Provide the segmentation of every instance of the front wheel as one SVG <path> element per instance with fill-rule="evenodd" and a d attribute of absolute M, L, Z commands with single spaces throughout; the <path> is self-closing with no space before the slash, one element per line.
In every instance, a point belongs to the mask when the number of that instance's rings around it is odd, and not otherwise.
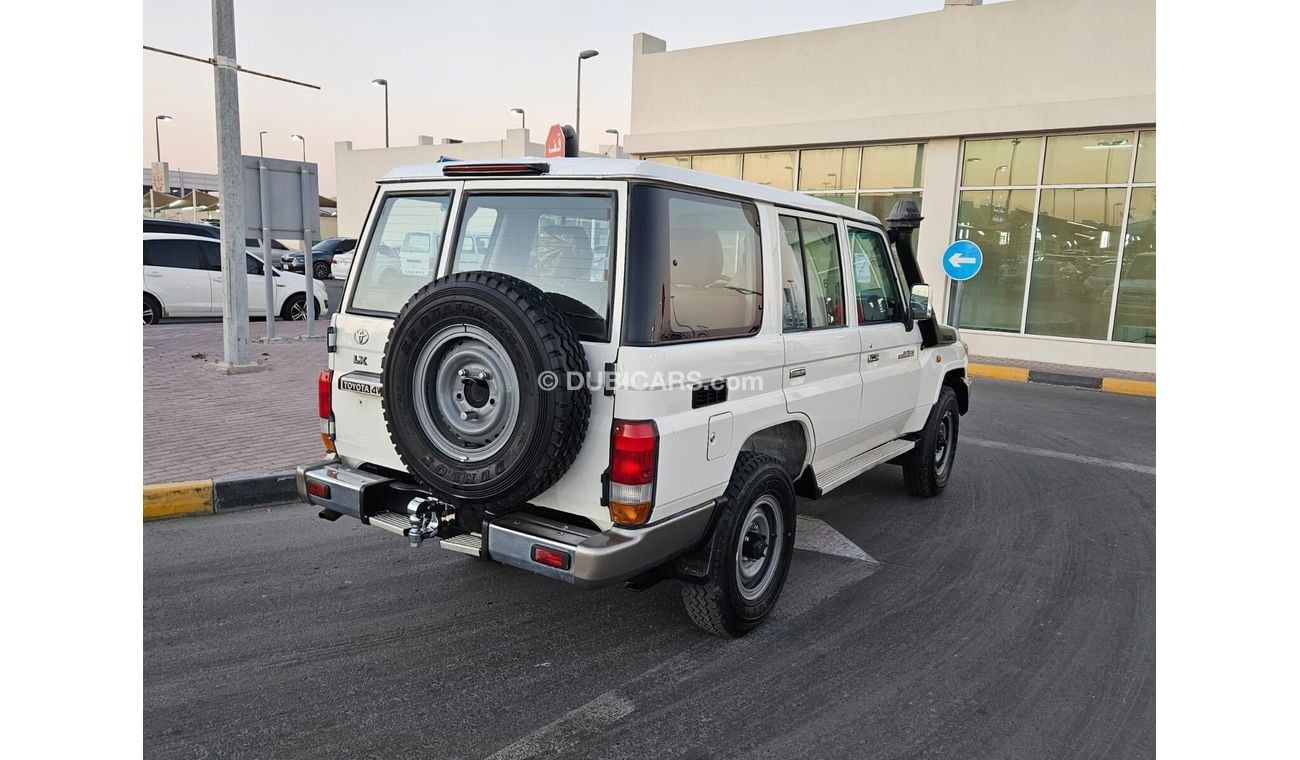
<path fill-rule="evenodd" d="M 761 624 L 774 607 L 782 589 L 790 564 L 794 546 L 796 513 L 793 487 L 781 464 L 771 457 L 753 452 L 741 452 L 724 498 L 724 510 L 716 522 L 711 539 L 709 573 L 703 585 L 688 583 L 682 586 L 683 601 L 689 616 L 699 627 L 718 636 L 739 637 Z"/>
<path fill-rule="evenodd" d="M 162 316 L 162 308 L 158 300 L 149 294 L 143 295 L 143 325 L 154 325 L 158 324 Z"/>
<path fill-rule="evenodd" d="M 286 300 L 282 308 L 281 315 L 282 320 L 287 321 L 305 321 L 307 318 L 306 299 L 304 294 L 300 293 L 291 296 Z M 316 309 L 315 313 L 318 318 L 321 316 L 320 304 L 317 300 L 314 305 Z"/>
<path fill-rule="evenodd" d="M 318 262 L 313 265 L 313 274 L 315 279 L 323 281 L 326 280 L 331 279 L 331 267 L 325 262 Z"/>
<path fill-rule="evenodd" d="M 924 498 L 936 497 L 947 485 L 953 466 L 957 446 L 960 414 L 956 396 L 952 388 L 945 385 L 941 388 L 939 398 L 931 411 L 916 447 L 903 460 L 903 471 L 906 488 L 911 495 Z"/>

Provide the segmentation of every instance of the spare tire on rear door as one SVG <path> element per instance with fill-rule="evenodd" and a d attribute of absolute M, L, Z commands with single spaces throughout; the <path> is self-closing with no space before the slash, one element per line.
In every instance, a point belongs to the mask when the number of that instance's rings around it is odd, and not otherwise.
<path fill-rule="evenodd" d="M 554 484 L 572 465 L 586 433 L 591 403 L 585 354 L 571 326 L 539 288 L 514 277 L 492 272 L 477 271 L 454 274 L 433 282 L 416 292 L 401 310 L 390 332 L 383 362 L 382 400 L 386 422 L 395 448 L 410 472 L 441 498 L 457 506 L 488 508 L 520 505 Z"/>

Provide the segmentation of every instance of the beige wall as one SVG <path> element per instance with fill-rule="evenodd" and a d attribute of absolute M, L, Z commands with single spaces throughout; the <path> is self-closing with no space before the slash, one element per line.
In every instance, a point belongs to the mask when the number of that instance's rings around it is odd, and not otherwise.
<path fill-rule="evenodd" d="M 353 150 L 351 141 L 335 143 L 337 201 L 338 207 L 337 234 L 350 237 L 358 237 L 376 190 L 376 181 L 397 166 L 435 162 L 444 156 L 466 159 L 485 159 L 544 155 L 544 145 L 529 140 L 531 130 L 510 129 L 503 140 L 454 143 L 446 143 L 427 136 L 419 136 L 417 145 L 374 149 Z"/>
<path fill-rule="evenodd" d="M 994 133 L 1146 124 L 1155 123 L 1155 0 L 1013 0 L 995 5 L 947 7 L 939 11 L 864 24 L 664 53 L 665 42 L 645 34 L 634 37 L 631 126 L 624 147 L 633 154 L 923 138 Z"/>

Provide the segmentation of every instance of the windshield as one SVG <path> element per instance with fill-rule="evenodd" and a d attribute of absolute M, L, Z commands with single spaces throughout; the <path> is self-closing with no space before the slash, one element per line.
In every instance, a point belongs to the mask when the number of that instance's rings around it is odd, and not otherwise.
<path fill-rule="evenodd" d="M 566 317 L 581 340 L 608 341 L 608 317 L 610 298 L 610 247 L 615 205 L 613 194 L 510 194 L 471 194 L 466 199 L 451 272 L 486 270 L 512 275 L 540 288 L 551 302 Z"/>

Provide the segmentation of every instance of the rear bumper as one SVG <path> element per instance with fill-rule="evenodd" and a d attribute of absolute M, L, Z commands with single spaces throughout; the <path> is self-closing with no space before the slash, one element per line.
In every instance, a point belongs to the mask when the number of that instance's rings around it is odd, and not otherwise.
<path fill-rule="evenodd" d="M 601 532 L 523 511 L 510 512 L 487 523 L 479 556 L 585 588 L 595 588 L 621 582 L 657 566 L 692 547 L 706 532 L 716 502 L 710 501 L 639 528 L 614 527 Z M 369 518 L 394 514 L 394 507 L 417 494 L 410 487 L 383 476 L 345 466 L 333 460 L 297 467 L 297 486 L 300 497 L 306 502 L 373 524 Z M 567 556 L 565 566 L 557 567 L 534 560 L 534 549 L 541 547 Z M 307 488 L 313 483 L 326 487 L 323 496 L 310 493 Z M 377 520 L 381 528 L 393 521 Z"/>

